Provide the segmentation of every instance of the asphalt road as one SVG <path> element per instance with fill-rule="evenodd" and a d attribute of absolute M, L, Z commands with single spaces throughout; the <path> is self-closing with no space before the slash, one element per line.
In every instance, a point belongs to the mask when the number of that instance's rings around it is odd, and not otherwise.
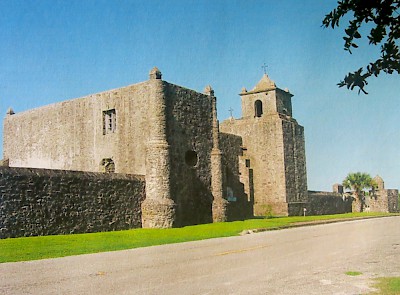
<path fill-rule="evenodd" d="M 364 294 L 372 290 L 370 286 L 374 278 L 384 276 L 400 276 L 400 217 L 381 218 L 302 227 L 240 236 L 129 250 L 27 262 L 9 263 L 0 264 L 0 294 L 152 294 L 331 294 Z M 363 275 L 355 276 L 345 275 L 346 271 L 360 271 Z"/>

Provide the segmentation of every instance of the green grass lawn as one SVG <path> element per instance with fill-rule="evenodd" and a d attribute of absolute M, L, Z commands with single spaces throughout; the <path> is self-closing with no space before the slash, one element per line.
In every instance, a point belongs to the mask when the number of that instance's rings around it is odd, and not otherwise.
<path fill-rule="evenodd" d="M 32 237 L 14 238 L 4 239 L 0 240 L 0 263 L 33 260 L 108 251 L 112 251 L 165 244 L 199 240 L 220 237 L 225 237 L 237 235 L 244 230 L 255 229 L 270 229 L 286 227 L 301 222 L 306 222 L 347 218 L 374 216 L 383 216 L 391 214 L 363 213 L 344 214 L 319 216 L 282 217 L 259 219 L 252 219 L 241 221 L 207 224 L 168 229 L 136 229 L 120 231 L 83 234 Z"/>
<path fill-rule="evenodd" d="M 386 278 L 378 278 L 376 281 L 378 282 L 373 286 L 379 290 L 379 291 L 371 294 L 380 294 L 391 295 L 400 294 L 400 277 L 390 277 Z"/>

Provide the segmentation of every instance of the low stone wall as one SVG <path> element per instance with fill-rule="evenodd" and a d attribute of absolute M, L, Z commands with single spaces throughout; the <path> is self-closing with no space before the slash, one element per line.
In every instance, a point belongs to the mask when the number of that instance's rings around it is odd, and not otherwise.
<path fill-rule="evenodd" d="M 307 210 L 306 215 L 319 215 L 338 214 L 352 212 L 352 207 L 351 200 L 343 199 L 342 195 L 338 193 L 328 192 L 312 191 L 308 191 L 308 205 L 306 208 Z"/>
<path fill-rule="evenodd" d="M 374 212 L 380 212 L 397 213 L 399 210 L 398 205 L 399 207 L 398 200 L 398 190 L 396 189 L 382 189 L 384 190 L 380 190 L 376 191 L 376 194 L 369 199 L 369 211 Z"/>
<path fill-rule="evenodd" d="M 300 216 L 304 214 L 304 209 L 305 207 L 308 211 L 307 206 L 308 208 L 308 203 L 304 202 L 291 202 L 293 203 L 288 203 L 288 208 L 289 216 Z M 306 214 L 308 215 L 307 211 Z"/>
<path fill-rule="evenodd" d="M 400 211 L 399 208 L 399 202 L 398 204 L 399 198 L 399 190 L 397 189 L 387 189 L 386 192 L 387 192 L 388 200 L 388 212 L 393 213 L 397 213 Z"/>
<path fill-rule="evenodd" d="M 0 238 L 43 235 L 66 234 L 117 230 L 141 227 L 141 204 L 145 197 L 145 184 L 144 177 L 131 175 L 94 173 L 56 170 L 0 167 Z"/>

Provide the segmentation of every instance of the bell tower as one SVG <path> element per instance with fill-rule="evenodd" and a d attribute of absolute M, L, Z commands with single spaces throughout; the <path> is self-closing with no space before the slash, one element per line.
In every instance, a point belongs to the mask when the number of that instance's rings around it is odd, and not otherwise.
<path fill-rule="evenodd" d="M 246 88 L 242 88 L 242 92 L 239 94 L 241 97 L 242 110 L 243 118 L 247 119 L 254 118 L 259 118 L 279 113 L 291 117 L 292 115 L 292 106 L 291 99 L 293 95 L 286 89 L 284 90 L 277 88 L 275 82 L 271 80 L 267 74 L 264 74 L 260 81 L 258 83 L 251 91 L 247 91 Z"/>
<path fill-rule="evenodd" d="M 307 184 L 305 154 L 304 129 L 292 116 L 292 104 L 291 100 L 293 96 L 287 89 L 283 90 L 277 87 L 267 74 L 264 74 L 261 79 L 252 90 L 248 91 L 244 87 L 240 93 L 242 109 L 242 118 L 236 120 L 231 118 L 221 123 L 220 128 L 222 132 L 231 133 L 241 136 L 243 140 L 243 159 L 253 172 L 252 179 L 252 188 L 248 188 L 247 191 L 253 189 L 254 201 L 254 215 L 272 214 L 279 215 L 300 215 L 307 200 Z"/>

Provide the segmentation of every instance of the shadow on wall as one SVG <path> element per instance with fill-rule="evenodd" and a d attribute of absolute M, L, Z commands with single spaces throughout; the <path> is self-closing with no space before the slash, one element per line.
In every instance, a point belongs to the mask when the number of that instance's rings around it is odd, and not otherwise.
<path fill-rule="evenodd" d="M 176 227 L 207 223 L 212 223 L 212 204 L 213 198 L 209 187 L 205 186 L 198 177 L 194 168 L 186 171 L 185 181 L 179 182 L 180 186 L 176 188 L 172 191 L 176 192 L 177 200 L 176 198 L 177 208 L 177 222 Z"/>

